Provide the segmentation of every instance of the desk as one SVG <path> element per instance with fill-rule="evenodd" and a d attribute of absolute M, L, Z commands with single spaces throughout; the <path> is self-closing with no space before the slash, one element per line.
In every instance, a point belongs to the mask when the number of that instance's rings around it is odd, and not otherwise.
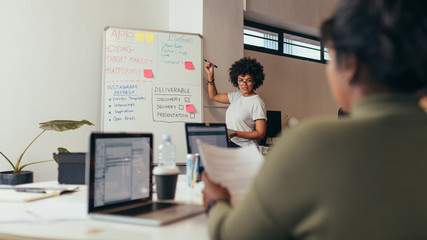
<path fill-rule="evenodd" d="M 5 217 L 0 217 L 0 239 L 104 239 L 142 239 L 146 240 L 183 239 L 209 239 L 207 232 L 207 218 L 206 214 L 202 214 L 160 227 L 153 227 L 147 226 L 126 224 L 89 219 L 87 215 L 87 192 L 85 188 L 84 190 L 73 193 L 26 203 L 10 203 L 0 202 L 0 214 L 3 216 L 14 216 L 15 222 L 5 222 Z M 190 190 L 185 187 L 185 175 L 179 175 L 177 189 L 176 200 L 182 202 L 202 203 L 202 198 L 199 189 Z M 31 185 L 33 186 L 51 186 L 58 183 L 54 182 L 48 182 L 46 183 L 37 183 Z M 47 209 L 49 213 L 41 215 L 39 211 Z M 63 208 L 68 205 L 68 209 Z"/>

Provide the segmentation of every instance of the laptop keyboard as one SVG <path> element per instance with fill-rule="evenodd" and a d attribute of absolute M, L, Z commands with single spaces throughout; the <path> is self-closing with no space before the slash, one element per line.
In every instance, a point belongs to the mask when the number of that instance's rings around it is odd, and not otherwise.
<path fill-rule="evenodd" d="M 156 202 L 154 203 L 153 203 L 138 207 L 121 211 L 115 212 L 112 214 L 116 215 L 120 215 L 133 216 L 146 213 L 151 212 L 155 210 L 159 210 L 167 208 L 178 205 L 174 203 L 164 203 Z"/>

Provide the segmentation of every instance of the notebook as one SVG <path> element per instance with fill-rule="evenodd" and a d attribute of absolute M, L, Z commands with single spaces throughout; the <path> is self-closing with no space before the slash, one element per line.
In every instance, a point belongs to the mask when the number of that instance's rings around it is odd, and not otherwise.
<path fill-rule="evenodd" d="M 225 123 L 186 123 L 185 128 L 187 144 L 187 149 L 188 153 L 197 153 L 199 152 L 197 143 L 197 139 L 199 139 L 203 142 L 207 144 L 216 146 L 221 147 L 228 147 L 229 143 L 227 133 L 227 128 Z"/>
<path fill-rule="evenodd" d="M 177 203 L 172 201 L 156 202 L 152 201 L 153 187 L 152 179 L 153 155 L 153 138 L 152 134 L 144 133 L 92 133 L 90 137 L 90 147 L 88 165 L 88 180 L 89 186 L 88 213 L 90 217 L 96 219 L 116 221 L 128 223 L 158 226 L 169 223 L 204 212 L 203 206 L 199 205 Z"/>

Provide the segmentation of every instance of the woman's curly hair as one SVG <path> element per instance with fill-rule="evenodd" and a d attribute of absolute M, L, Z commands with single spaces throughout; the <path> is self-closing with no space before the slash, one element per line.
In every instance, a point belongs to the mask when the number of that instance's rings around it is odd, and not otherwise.
<path fill-rule="evenodd" d="M 253 87 L 254 91 L 255 90 L 260 87 L 263 83 L 265 76 L 264 72 L 263 71 L 263 67 L 258 61 L 257 63 L 256 59 L 245 57 L 241 59 L 233 63 L 233 64 L 229 70 L 230 81 L 236 88 L 240 88 L 237 80 L 239 75 L 244 75 L 248 74 L 252 76 L 255 83 Z"/>

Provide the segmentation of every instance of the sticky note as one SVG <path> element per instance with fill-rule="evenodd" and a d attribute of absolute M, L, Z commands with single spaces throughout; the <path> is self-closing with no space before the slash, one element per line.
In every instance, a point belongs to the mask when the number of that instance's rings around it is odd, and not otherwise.
<path fill-rule="evenodd" d="M 193 63 L 190 61 L 186 61 L 185 64 L 185 69 L 192 70 L 194 69 Z"/>
<path fill-rule="evenodd" d="M 154 42 L 154 34 L 152 33 L 146 33 L 146 38 L 144 39 L 148 42 Z"/>
<path fill-rule="evenodd" d="M 145 41 L 145 37 L 144 33 L 141 33 L 137 32 L 136 35 L 136 41 Z"/>
<path fill-rule="evenodd" d="M 153 74 L 151 69 L 144 69 L 144 77 L 147 78 L 153 78 Z"/>
<path fill-rule="evenodd" d="M 195 112 L 195 108 L 193 104 L 187 104 L 186 107 L 186 112 L 190 113 L 194 113 Z"/>

